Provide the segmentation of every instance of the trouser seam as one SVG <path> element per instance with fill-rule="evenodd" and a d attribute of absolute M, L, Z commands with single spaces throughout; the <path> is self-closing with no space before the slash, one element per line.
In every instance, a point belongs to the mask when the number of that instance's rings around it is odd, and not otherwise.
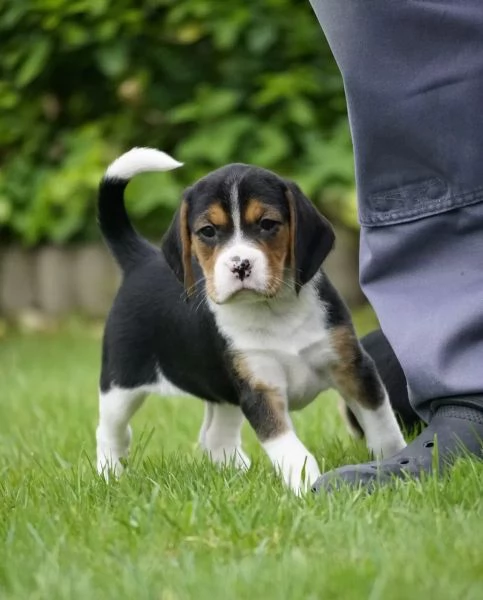
<path fill-rule="evenodd" d="M 358 216 L 362 226 L 372 227 L 394 225 L 408 222 L 436 215 L 447 212 L 451 210 L 473 205 L 483 201 L 483 185 L 470 191 L 451 196 L 450 199 L 427 202 L 422 208 L 412 209 L 405 211 L 388 211 L 378 215 L 377 211 L 366 211 L 372 216 Z M 413 201 L 421 201 L 425 200 L 421 196 Z M 364 212 L 363 202 L 362 201 L 360 213 Z"/>

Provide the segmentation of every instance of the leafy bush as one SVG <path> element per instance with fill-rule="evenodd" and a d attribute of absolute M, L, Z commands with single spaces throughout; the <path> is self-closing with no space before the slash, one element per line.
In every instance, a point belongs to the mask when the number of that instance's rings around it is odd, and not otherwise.
<path fill-rule="evenodd" d="M 0 0 L 0 66 L 6 77 L 0 83 L 0 233 L 30 245 L 47 240 L 58 242 L 96 237 L 95 202 L 97 183 L 110 160 L 134 145 L 152 145 L 170 153 L 187 166 L 173 173 L 141 175 L 127 188 L 131 213 L 145 233 L 156 236 L 165 228 L 185 186 L 209 170 L 231 161 L 256 163 L 296 179 L 305 191 L 332 213 L 352 222 L 354 218 L 352 157 L 341 78 L 308 2 L 293 0 L 233 0 L 227 3 L 216 0 L 33 0 Z"/>

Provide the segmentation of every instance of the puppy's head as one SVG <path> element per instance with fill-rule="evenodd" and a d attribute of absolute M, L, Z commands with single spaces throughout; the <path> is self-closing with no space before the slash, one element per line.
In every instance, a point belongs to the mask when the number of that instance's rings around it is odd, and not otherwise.
<path fill-rule="evenodd" d="M 315 208 L 294 183 L 286 181 L 269 171 L 248 165 L 232 164 L 215 171 L 200 180 L 185 192 L 183 201 L 163 241 L 163 250 L 168 263 L 189 293 L 194 283 L 191 262 L 193 256 L 197 259 L 205 277 L 207 294 L 217 304 L 238 300 L 248 301 L 275 297 L 283 288 L 292 287 L 296 292 L 315 275 L 334 243 L 334 234 L 331 225 Z"/>

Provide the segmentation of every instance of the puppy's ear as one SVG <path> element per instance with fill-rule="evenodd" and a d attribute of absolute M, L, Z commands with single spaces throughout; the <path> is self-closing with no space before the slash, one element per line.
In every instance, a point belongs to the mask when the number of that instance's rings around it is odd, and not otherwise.
<path fill-rule="evenodd" d="M 290 216 L 291 260 L 291 265 L 294 273 L 296 292 L 314 276 L 333 247 L 335 239 L 334 231 L 329 221 L 323 217 L 295 183 L 286 181 L 286 196 L 289 204 Z"/>
<path fill-rule="evenodd" d="M 191 255 L 191 234 L 188 221 L 188 204 L 186 195 L 176 213 L 170 226 L 162 240 L 162 250 L 168 264 L 171 269 L 178 279 L 184 286 L 188 296 L 193 292 L 194 284 Z"/>

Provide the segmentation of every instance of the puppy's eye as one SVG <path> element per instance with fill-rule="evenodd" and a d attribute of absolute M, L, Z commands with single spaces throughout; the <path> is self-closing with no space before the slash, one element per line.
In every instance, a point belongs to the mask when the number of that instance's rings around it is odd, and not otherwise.
<path fill-rule="evenodd" d="M 271 231 L 276 228 L 279 224 L 278 222 L 271 219 L 270 219 L 265 218 L 260 221 L 260 226 L 263 231 Z"/>
<path fill-rule="evenodd" d="M 201 228 L 197 233 L 203 237 L 207 238 L 211 238 L 215 237 L 216 233 L 216 228 L 210 225 L 206 226 Z"/>

